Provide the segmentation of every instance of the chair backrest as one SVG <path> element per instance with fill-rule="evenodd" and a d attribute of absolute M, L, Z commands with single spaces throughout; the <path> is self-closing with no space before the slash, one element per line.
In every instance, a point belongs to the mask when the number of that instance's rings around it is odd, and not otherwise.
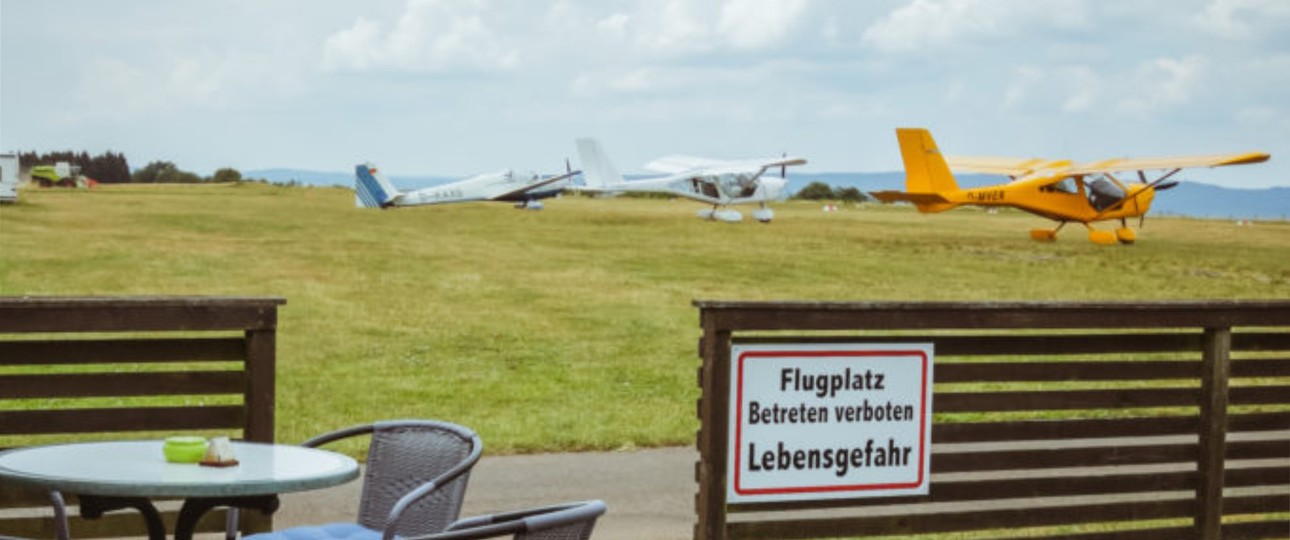
<path fill-rule="evenodd" d="M 408 540 L 470 540 L 508 536 L 513 535 L 514 540 L 589 540 L 597 520 L 606 510 L 606 504 L 600 499 L 468 518 L 455 522 L 444 532 Z"/>
<path fill-rule="evenodd" d="M 424 420 L 392 420 L 344 429 L 305 442 L 304 446 L 316 446 L 342 438 L 370 432 L 370 440 L 357 523 L 373 530 L 384 531 L 390 523 L 391 514 L 399 500 L 429 482 L 437 480 L 439 484 L 435 490 L 400 509 L 397 523 L 393 523 L 393 533 L 404 537 L 442 531 L 459 517 L 469 476 L 469 472 L 481 454 L 482 446 L 477 435 L 467 428 L 452 423 Z"/>

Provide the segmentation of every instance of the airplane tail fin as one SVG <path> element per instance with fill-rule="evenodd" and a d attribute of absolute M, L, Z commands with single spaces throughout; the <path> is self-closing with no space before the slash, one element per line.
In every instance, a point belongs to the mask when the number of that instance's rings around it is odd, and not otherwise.
<path fill-rule="evenodd" d="M 906 176 L 906 191 L 911 194 L 937 195 L 960 190 L 944 158 L 929 131 L 921 128 L 897 128 L 897 136 L 902 155 Z M 945 200 L 940 197 L 923 197 L 922 201 L 912 200 L 920 212 L 938 212 L 954 208 L 955 204 L 929 202 L 936 199 Z"/>
<path fill-rule="evenodd" d="M 612 184 L 622 183 L 623 179 L 605 154 L 598 140 L 590 138 L 582 138 L 575 140 L 582 164 L 584 182 L 587 188 L 600 188 Z"/>
<path fill-rule="evenodd" d="M 381 208 L 388 207 L 401 194 L 374 165 L 369 162 L 355 166 L 355 199 L 356 207 Z"/>

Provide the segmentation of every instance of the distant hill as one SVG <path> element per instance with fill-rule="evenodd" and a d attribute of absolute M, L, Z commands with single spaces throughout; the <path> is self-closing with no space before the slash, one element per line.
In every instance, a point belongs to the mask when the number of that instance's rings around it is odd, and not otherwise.
<path fill-rule="evenodd" d="M 1152 213 L 1206 218 L 1290 220 L 1290 188 L 1234 189 L 1194 182 L 1183 181 L 1176 187 L 1159 195 L 1153 203 Z M 837 173 L 802 173 L 790 175 L 789 191 L 796 192 L 812 182 L 823 182 L 835 188 L 854 187 L 864 192 L 903 189 L 904 172 L 853 173 L 841 172 Z M 353 183 L 353 172 L 323 171 L 278 168 L 247 171 L 242 174 L 247 178 L 261 178 L 276 183 L 294 183 L 313 186 L 336 186 L 351 187 Z M 391 177 L 391 181 L 398 187 L 412 189 L 429 186 L 452 180 L 448 177 L 428 175 Z M 961 186 L 979 186 L 998 182 L 1000 177 L 990 175 L 967 174 L 956 176 Z"/>

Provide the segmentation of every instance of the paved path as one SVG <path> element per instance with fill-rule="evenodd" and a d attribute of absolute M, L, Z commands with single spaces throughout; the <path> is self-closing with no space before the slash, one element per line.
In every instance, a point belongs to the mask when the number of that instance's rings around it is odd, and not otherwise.
<path fill-rule="evenodd" d="M 607 503 L 608 511 L 598 522 L 593 537 L 597 540 L 667 540 L 692 538 L 695 519 L 694 498 L 697 488 L 693 474 L 698 452 L 691 447 L 654 449 L 628 452 L 549 454 L 485 457 L 473 468 L 462 517 L 567 502 L 599 498 Z M 274 519 L 275 528 L 353 519 L 359 498 L 360 483 L 356 481 L 336 488 L 283 496 L 281 506 Z"/>

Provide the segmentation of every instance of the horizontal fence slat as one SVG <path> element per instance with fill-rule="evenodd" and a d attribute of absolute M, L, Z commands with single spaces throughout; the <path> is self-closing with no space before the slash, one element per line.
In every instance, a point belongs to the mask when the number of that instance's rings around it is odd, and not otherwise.
<path fill-rule="evenodd" d="M 59 374 L 51 375 L 0 375 L 0 396 L 13 399 L 36 398 L 116 397 L 235 394 L 243 393 L 245 385 L 245 373 L 236 371 L 201 371 L 192 372 Z"/>
<path fill-rule="evenodd" d="M 1290 508 L 1290 494 L 1268 494 L 1261 495 L 1225 496 L 1223 500 L 1223 515 L 1259 514 L 1285 512 Z"/>
<path fill-rule="evenodd" d="M 245 341 L 241 336 L 234 338 L 134 339 L 89 339 L 85 340 L 65 339 L 46 341 L 0 341 L 0 365 L 50 365 L 129 362 L 136 363 L 189 361 L 229 361 L 246 359 Z"/>
<path fill-rule="evenodd" d="M 108 513 L 97 519 L 83 519 L 74 512 L 69 512 L 69 531 L 72 539 L 86 538 L 147 537 L 147 530 L 144 520 L 138 512 L 133 510 Z M 0 518 L 0 531 L 7 535 L 14 535 L 20 538 L 55 538 L 52 517 L 18 517 L 16 518 Z M 195 532 L 224 532 L 225 509 L 215 508 L 205 514 L 199 519 Z M 159 512 L 167 531 L 173 531 L 178 514 L 177 510 Z"/>
<path fill-rule="evenodd" d="M 155 431 L 189 429 L 241 429 L 245 424 L 245 411 L 241 405 L 220 406 L 132 407 L 111 408 L 14 411 L 0 411 L 0 435 L 36 435 L 68 433 Z"/>
<path fill-rule="evenodd" d="M 1280 412 L 1233 414 L 1229 416 L 1229 431 L 1234 432 L 1290 430 L 1290 410 Z"/>
<path fill-rule="evenodd" d="M 936 383 L 1000 382 L 1084 381 L 1151 380 L 1174 379 L 1200 379 L 1200 363 L 1193 361 L 1087 361 L 1083 362 L 1037 362 L 959 363 L 938 363 L 935 368 L 934 377 Z"/>
<path fill-rule="evenodd" d="M 977 502 L 1044 497 L 1117 494 L 1194 490 L 1197 483 L 1194 472 L 1182 471 L 1167 473 L 1133 473 L 1098 475 L 1082 474 L 1067 476 L 1010 479 L 1006 478 L 944 481 L 933 478 L 927 495 L 810 501 L 734 504 L 728 505 L 731 512 L 746 512 L 800 510 L 823 508 L 853 508 L 912 504 Z"/>
<path fill-rule="evenodd" d="M 1018 479 L 990 479 L 942 481 L 933 476 L 928 495 L 858 499 L 732 504 L 727 506 L 731 513 L 881 506 L 907 504 L 976 502 L 1023 498 L 1136 493 L 1194 490 L 1197 485 L 1196 471 L 1179 471 L 1163 473 L 1141 473 L 1129 471 L 1115 474 L 1095 474 L 1073 471 L 1065 476 L 1048 476 Z M 1275 466 L 1229 469 L 1225 473 L 1225 485 L 1231 487 L 1290 486 L 1290 468 Z"/>
<path fill-rule="evenodd" d="M 959 335 L 942 335 L 919 337 L 919 341 L 932 341 L 937 356 L 961 356 L 1028 355 L 1059 356 L 1116 353 L 1154 353 L 1199 351 L 1201 342 L 1201 333 L 1116 333 L 1041 335 L 987 334 L 963 336 Z M 844 336 L 805 336 L 789 338 L 774 336 L 739 337 L 733 343 L 908 343 L 907 338 Z"/>
<path fill-rule="evenodd" d="M 1261 405 L 1290 404 L 1290 386 L 1259 386 L 1255 387 L 1232 387 L 1229 391 L 1229 405 Z"/>
<path fill-rule="evenodd" d="M 1226 447 L 1226 458 L 1231 460 L 1250 459 L 1290 458 L 1290 441 L 1282 439 L 1280 440 L 1238 441 L 1228 441 Z"/>
<path fill-rule="evenodd" d="M 944 473 L 1057 468 L 1192 462 L 1197 458 L 1198 444 L 1194 443 L 1133 446 L 1105 446 L 946 453 L 933 450 L 931 467 L 933 471 Z"/>
<path fill-rule="evenodd" d="M 1282 466 L 1271 466 L 1267 467 L 1259 467 L 1232 469 L 1225 470 L 1224 486 L 1229 487 L 1281 486 L 1290 487 L 1290 467 Z"/>
<path fill-rule="evenodd" d="M 1059 391 L 958 392 L 948 393 L 937 393 L 933 398 L 935 411 L 941 413 L 1027 411 L 1052 410 L 1108 409 L 1181 406 L 1193 406 L 1199 403 L 1200 389 L 1176 388 L 1151 389 L 1077 390 Z"/>
<path fill-rule="evenodd" d="M 1232 346 L 1234 351 L 1290 351 L 1290 333 L 1282 332 L 1269 332 L 1255 331 L 1245 332 L 1237 331 L 1232 334 Z"/>
<path fill-rule="evenodd" d="M 1080 420 L 1029 420 L 1010 422 L 933 423 L 932 436 L 934 443 L 947 443 L 1095 438 L 1156 436 L 1160 435 L 1195 434 L 1199 424 L 1199 416 L 1175 416 L 1169 417 Z M 1287 413 L 1287 422 L 1290 422 L 1290 413 Z"/>
<path fill-rule="evenodd" d="M 221 298 L 199 297 L 143 298 L 12 298 L 0 297 L 0 333 L 39 332 L 59 333 L 70 332 L 204 331 L 276 328 L 276 310 L 285 300 L 274 298 Z"/>
<path fill-rule="evenodd" d="M 705 328 L 746 331 L 840 331 L 860 329 L 876 330 L 983 329 L 1073 329 L 1106 328 L 1125 329 L 1290 326 L 1290 304 L 1283 300 L 1264 300 L 1136 302 L 881 302 L 759 302 L 695 300 L 691 303 L 700 309 L 700 324 Z"/>
<path fill-rule="evenodd" d="M 1243 360 L 1232 360 L 1231 365 L 1231 378 L 1274 377 L 1290 377 L 1290 359 L 1247 359 Z"/>
<path fill-rule="evenodd" d="M 47 492 L 29 487 L 11 484 L 0 479 L 0 508 L 19 507 L 31 507 L 48 506 L 50 503 Z"/>
<path fill-rule="evenodd" d="M 1095 504 L 1078 504 L 1040 508 L 1017 508 L 928 513 L 867 517 L 838 517 L 786 520 L 769 522 L 741 521 L 727 523 L 729 538 L 752 539 L 795 539 L 849 536 L 871 536 L 897 534 L 923 534 L 994 529 L 1004 527 L 1013 528 L 1187 517 L 1195 502 L 1188 500 L 1165 500 L 1160 501 L 1126 502 Z"/>
<path fill-rule="evenodd" d="M 1227 540 L 1259 540 L 1285 538 L 1290 537 L 1290 519 L 1271 520 L 1255 522 L 1231 523 L 1222 525 L 1222 539 Z"/>

